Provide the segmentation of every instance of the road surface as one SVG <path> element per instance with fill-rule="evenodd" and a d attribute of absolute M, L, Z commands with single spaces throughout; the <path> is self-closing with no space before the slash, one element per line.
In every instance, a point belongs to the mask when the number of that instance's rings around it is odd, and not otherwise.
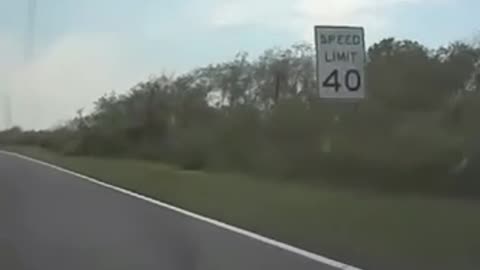
<path fill-rule="evenodd" d="M 138 270 L 164 269 L 179 270 L 315 270 L 354 269 L 322 257 L 307 253 L 253 234 L 196 217 L 172 208 L 168 208 L 131 194 L 92 182 L 81 176 L 73 174 L 36 162 L 2 152 L 0 156 L 0 269 L 11 270 L 88 270 L 96 269 L 107 270 L 133 269 Z"/>

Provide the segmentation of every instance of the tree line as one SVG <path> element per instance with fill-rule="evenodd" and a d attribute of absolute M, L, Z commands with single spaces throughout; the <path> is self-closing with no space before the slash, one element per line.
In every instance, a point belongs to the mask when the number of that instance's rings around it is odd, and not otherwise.
<path fill-rule="evenodd" d="M 366 67 L 368 98 L 358 104 L 325 102 L 318 98 L 315 70 L 315 49 L 309 44 L 297 44 L 287 48 L 271 48 L 253 60 L 247 53 L 239 53 L 233 60 L 196 69 L 178 76 L 161 75 L 137 84 L 124 94 L 109 93 L 98 99 L 92 112 L 79 111 L 75 118 L 54 129 L 39 131 L 24 131 L 17 127 L 0 132 L 0 143 L 41 146 L 66 155 L 82 155 L 152 159 L 172 164 L 188 170 L 211 170 L 249 173 L 267 178 L 320 183 L 331 185 L 395 191 L 424 192 L 438 194 L 480 195 L 480 185 L 475 182 L 475 170 L 454 174 L 456 164 L 466 157 L 470 157 L 470 164 L 474 163 L 476 145 L 480 145 L 480 136 L 477 118 L 480 113 L 480 46 L 459 41 L 436 49 L 430 49 L 416 41 L 387 38 L 368 47 Z"/>

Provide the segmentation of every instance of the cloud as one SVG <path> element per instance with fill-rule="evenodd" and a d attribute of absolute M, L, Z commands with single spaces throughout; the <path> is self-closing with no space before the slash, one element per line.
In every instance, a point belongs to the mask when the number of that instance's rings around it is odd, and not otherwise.
<path fill-rule="evenodd" d="M 432 5 L 451 0 L 220 0 L 190 0 L 181 2 L 175 9 L 165 11 L 163 2 L 151 1 L 142 5 L 134 2 L 122 7 L 118 7 L 114 13 L 109 13 L 110 4 L 106 3 L 99 7 L 93 3 L 70 7 L 71 12 L 52 16 L 51 25 L 60 26 L 57 32 L 36 44 L 51 44 L 47 47 L 36 48 L 39 54 L 28 63 L 24 63 L 22 38 L 0 32 L 0 100 L 3 92 L 11 93 L 14 122 L 26 128 L 47 128 L 62 119 L 69 119 L 82 107 L 91 107 L 92 102 L 106 92 L 113 90 L 122 91 L 163 68 L 185 71 L 192 67 L 207 64 L 213 61 L 220 61 L 239 50 L 247 48 L 254 53 L 282 42 L 289 43 L 304 39 L 312 41 L 313 37 L 313 26 L 323 24 L 343 24 L 362 25 L 366 27 L 367 39 L 373 41 L 383 36 L 387 29 L 392 29 L 391 13 L 399 7 L 406 6 L 417 8 L 419 4 Z M 4 110 L 0 108 L 0 128 L 5 114 Z M 96 7 L 96 16 L 85 15 L 92 11 L 92 7 Z M 4 98 L 0 105 L 4 108 Z"/>
<path fill-rule="evenodd" d="M 244 25 L 259 26 L 271 28 L 284 29 L 287 31 L 296 33 L 299 38 L 310 40 L 313 38 L 313 26 L 323 24 L 329 25 L 342 24 L 362 25 L 366 27 L 369 32 L 376 36 L 386 29 L 390 22 L 387 17 L 386 12 L 402 4 L 413 4 L 431 0 L 299 0 L 295 1 L 281 0 L 266 0 L 262 1 L 252 0 L 235 0 L 223 1 L 218 0 L 211 1 L 213 6 L 210 12 L 210 22 L 213 27 L 227 27 Z"/>
<path fill-rule="evenodd" d="M 214 26 L 222 27 L 223 26 L 257 24 L 276 24 L 275 20 L 272 18 L 266 18 L 265 15 L 273 14 L 278 15 L 284 11 L 285 5 L 282 3 L 286 1 L 280 0 L 276 2 L 272 1 L 254 1 L 250 0 L 242 1 L 237 1 L 229 0 L 227 1 L 221 1 L 216 4 L 214 3 L 210 12 L 211 22 Z"/>
<path fill-rule="evenodd" d="M 91 108 L 91 103 L 107 92 L 114 90 L 126 90 L 130 86 L 143 79 L 146 73 L 142 73 L 133 63 L 131 55 L 125 53 L 123 49 L 121 39 L 112 35 L 84 34 L 71 34 L 63 37 L 54 43 L 40 55 L 27 64 L 19 63 L 10 63 L 2 68 L 9 71 L 3 74 L 6 82 L 4 88 L 10 93 L 14 120 L 15 124 L 27 128 L 48 128 L 62 120 L 68 119 L 75 115 L 76 111 L 82 107 Z M 10 49 L 1 49 L 2 54 L 8 55 L 12 53 L 20 55 L 12 49 L 19 46 L 11 46 Z"/>

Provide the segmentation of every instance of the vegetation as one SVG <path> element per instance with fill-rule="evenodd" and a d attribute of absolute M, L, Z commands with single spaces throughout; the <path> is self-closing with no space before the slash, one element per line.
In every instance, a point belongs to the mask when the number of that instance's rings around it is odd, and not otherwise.
<path fill-rule="evenodd" d="M 298 44 L 286 49 L 270 49 L 254 60 L 245 53 L 240 53 L 232 61 L 200 68 L 179 76 L 162 75 L 138 84 L 124 94 L 110 93 L 97 100 L 94 111 L 86 113 L 80 110 L 75 118 L 52 130 L 24 131 L 17 127 L 0 132 L 0 143 L 14 148 L 9 149 L 75 170 L 102 180 L 314 251 L 370 269 L 478 269 L 479 236 L 478 201 L 446 198 L 440 196 L 480 197 L 480 173 L 475 170 L 480 136 L 476 118 L 480 111 L 480 46 L 458 42 L 436 49 L 430 49 L 416 42 L 389 38 L 372 45 L 368 50 L 368 99 L 357 104 L 336 104 L 319 101 L 316 89 L 314 50 L 309 44 Z M 469 165 L 460 162 L 469 159 Z"/>
<path fill-rule="evenodd" d="M 469 170 L 470 177 L 455 178 L 451 172 L 463 157 L 471 155 L 478 128 L 475 124 L 480 108 L 479 75 L 475 75 L 479 67 L 480 48 L 475 45 L 458 42 L 433 50 L 413 41 L 388 38 L 373 45 L 368 49 L 367 71 L 369 98 L 358 104 L 334 104 L 319 101 L 316 90 L 314 51 L 309 44 L 299 44 L 286 49 L 269 49 L 256 59 L 251 60 L 246 53 L 239 53 L 234 60 L 197 69 L 179 76 L 160 76 L 138 84 L 125 94 L 110 93 L 96 101 L 94 111 L 85 115 L 81 110 L 76 117 L 64 125 L 51 130 L 39 131 L 25 131 L 15 128 L 0 133 L 0 143 L 40 146 L 67 155 L 83 155 L 113 157 L 133 157 L 160 161 L 189 170 L 207 170 L 239 172 L 272 178 L 387 191 L 418 192 L 445 195 L 480 196 L 480 182 L 474 180 L 476 172 Z"/>

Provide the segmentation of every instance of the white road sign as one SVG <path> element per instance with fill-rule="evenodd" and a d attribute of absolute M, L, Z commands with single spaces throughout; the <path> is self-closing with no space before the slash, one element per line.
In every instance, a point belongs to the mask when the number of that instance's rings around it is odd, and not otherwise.
<path fill-rule="evenodd" d="M 317 56 L 317 76 L 319 87 L 320 98 L 345 99 L 356 100 L 365 98 L 366 94 L 365 85 L 365 73 L 364 69 L 365 61 L 365 52 L 364 31 L 362 27 L 317 26 L 315 26 L 315 33 Z"/>

